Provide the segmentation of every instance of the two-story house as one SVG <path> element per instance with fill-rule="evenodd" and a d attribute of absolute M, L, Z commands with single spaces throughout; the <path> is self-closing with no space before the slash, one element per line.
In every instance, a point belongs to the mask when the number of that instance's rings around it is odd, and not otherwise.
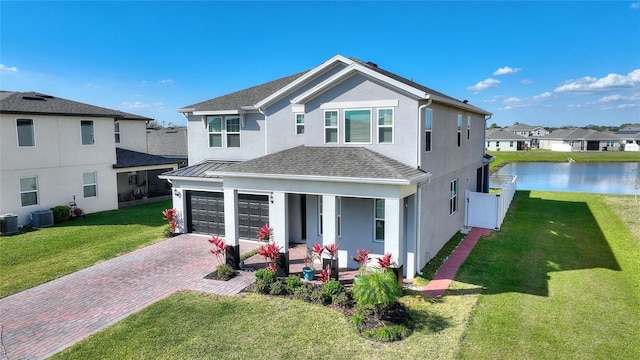
<path fill-rule="evenodd" d="M 465 209 L 464 190 L 488 191 L 489 168 L 484 153 L 486 111 L 379 68 L 376 64 L 336 55 L 313 69 L 179 109 L 188 119 L 190 166 L 160 176 L 170 180 L 174 188 L 174 206 L 182 216 L 179 230 L 183 232 L 223 235 L 228 243 L 237 248 L 239 238 L 255 238 L 259 228 L 267 222 L 274 230 L 274 239 L 281 247 L 286 262 L 289 243 L 339 245 L 339 267 L 355 267 L 352 257 L 358 248 L 366 248 L 378 255 L 390 252 L 407 277 L 413 277 L 464 224 Z"/>
<path fill-rule="evenodd" d="M 146 123 L 151 120 L 145 117 L 33 92 L 0 91 L 0 214 L 17 214 L 19 225 L 30 224 L 32 213 L 61 205 L 67 205 L 74 200 L 87 213 L 117 209 L 120 201 L 129 200 L 132 195 L 147 196 L 152 192 L 154 184 L 161 189 L 160 193 L 169 194 L 164 181 L 157 178 L 158 173 L 177 168 L 177 161 L 147 154 L 146 133 Z"/>

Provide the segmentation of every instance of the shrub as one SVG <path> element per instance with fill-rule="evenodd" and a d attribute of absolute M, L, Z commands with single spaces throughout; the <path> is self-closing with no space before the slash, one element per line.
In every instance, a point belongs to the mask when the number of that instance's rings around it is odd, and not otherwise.
<path fill-rule="evenodd" d="M 294 275 L 289 275 L 285 280 L 287 293 L 292 294 L 293 294 L 296 289 L 304 285 L 302 281 L 298 276 Z"/>
<path fill-rule="evenodd" d="M 65 221 L 69 219 L 70 215 L 70 207 L 65 205 L 59 205 L 61 206 L 56 206 L 52 208 L 51 209 L 53 214 L 54 222 L 54 223 L 58 224 Z"/>
<path fill-rule="evenodd" d="M 334 279 L 333 279 L 324 283 L 322 289 L 323 289 L 323 293 L 326 297 L 331 298 L 345 292 L 345 289 L 343 285 L 338 281 Z"/>
<path fill-rule="evenodd" d="M 310 302 L 315 304 L 324 305 L 327 301 L 328 298 L 323 293 L 322 289 L 318 288 L 314 288 L 311 292 L 310 298 Z"/>
<path fill-rule="evenodd" d="M 276 276 L 275 272 L 268 270 L 264 269 L 260 269 L 255 272 L 256 281 L 255 288 L 256 292 L 264 294 L 269 294 L 271 290 L 271 286 L 276 280 Z"/>
<path fill-rule="evenodd" d="M 274 295 L 282 295 L 286 293 L 287 292 L 285 284 L 281 281 L 277 280 L 271 284 L 269 294 Z"/>
<path fill-rule="evenodd" d="M 349 319 L 350 323 L 354 325 L 358 328 L 365 323 L 366 319 L 366 318 L 364 315 L 356 313 Z"/>
<path fill-rule="evenodd" d="M 337 306 L 344 308 L 348 308 L 351 304 L 351 300 L 349 296 L 346 292 L 342 292 L 332 297 L 332 303 Z"/>
<path fill-rule="evenodd" d="M 396 301 L 402 294 L 402 288 L 398 283 L 395 274 L 390 271 L 375 271 L 368 274 L 359 276 L 359 280 L 355 285 L 353 289 L 352 295 L 354 299 L 359 306 L 372 306 L 377 317 L 379 317 L 381 312 Z"/>
<path fill-rule="evenodd" d="M 297 288 L 296 288 L 293 293 L 294 298 L 300 300 L 308 302 L 311 302 L 312 289 L 306 286 L 302 286 Z"/>
<path fill-rule="evenodd" d="M 235 270 L 230 265 L 226 264 L 220 264 L 217 268 L 217 277 L 223 280 L 228 280 L 232 278 L 235 274 Z"/>
<path fill-rule="evenodd" d="M 408 328 L 402 325 L 390 325 L 379 328 L 366 331 L 363 335 L 368 338 L 370 338 L 378 341 L 387 342 L 397 341 L 402 339 L 408 336 L 411 332 Z"/>

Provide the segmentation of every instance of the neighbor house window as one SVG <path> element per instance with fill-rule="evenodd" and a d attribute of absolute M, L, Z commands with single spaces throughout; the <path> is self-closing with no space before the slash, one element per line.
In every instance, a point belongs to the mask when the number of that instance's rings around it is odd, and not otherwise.
<path fill-rule="evenodd" d="M 378 109 L 378 143 L 393 143 L 393 128 L 394 122 L 393 113 L 393 109 Z"/>
<path fill-rule="evenodd" d="M 610 140 L 609 139 L 606 143 L 606 146 L 609 147 L 613 147 L 615 142 L 616 141 Z"/>
<path fill-rule="evenodd" d="M 17 119 L 16 123 L 17 127 L 18 147 L 31 147 L 35 146 L 35 142 L 34 125 L 32 119 Z"/>
<path fill-rule="evenodd" d="M 325 143 L 338 143 L 338 111 L 325 111 L 324 115 L 325 119 L 324 123 L 325 133 Z"/>
<path fill-rule="evenodd" d="M 471 123 L 471 116 L 468 116 L 467 119 L 467 138 L 469 141 L 470 137 Z"/>
<path fill-rule="evenodd" d="M 575 144 L 575 142 L 573 141 L 569 141 L 569 144 L 572 148 Z"/>
<path fill-rule="evenodd" d="M 114 122 L 114 127 L 115 139 L 115 143 L 120 143 L 120 123 L 118 122 Z"/>
<path fill-rule="evenodd" d="M 209 147 L 222 147 L 222 117 L 216 117 L 210 116 L 206 118 L 208 122 L 209 142 Z"/>
<path fill-rule="evenodd" d="M 510 145 L 508 146 L 513 147 L 514 143 L 513 141 L 510 141 Z"/>
<path fill-rule="evenodd" d="M 137 185 L 138 183 L 138 173 L 134 171 L 128 173 L 128 184 L 131 185 Z"/>
<path fill-rule="evenodd" d="M 83 190 L 84 198 L 97 197 L 97 177 L 96 172 L 91 172 L 82 174 L 83 180 Z"/>
<path fill-rule="evenodd" d="M 240 116 L 230 116 L 225 118 L 226 123 L 227 143 L 228 148 L 236 147 L 240 147 Z"/>
<path fill-rule="evenodd" d="M 425 141 L 426 151 L 429 152 L 431 151 L 432 135 L 432 109 L 425 109 Z"/>
<path fill-rule="evenodd" d="M 92 145 L 95 143 L 94 132 L 94 121 L 82 120 L 81 123 L 81 131 L 82 145 Z"/>
<path fill-rule="evenodd" d="M 496 147 L 499 147 L 500 146 L 500 142 L 498 141 L 496 141 Z"/>
<path fill-rule="evenodd" d="M 296 124 L 296 135 L 303 135 L 304 133 L 305 128 L 304 125 L 305 119 L 305 115 L 303 114 L 295 114 Z"/>
<path fill-rule="evenodd" d="M 385 199 L 374 199 L 374 209 L 375 237 L 375 241 L 384 241 L 385 237 Z"/>
<path fill-rule="evenodd" d="M 461 145 L 461 138 L 462 120 L 462 115 L 458 114 L 457 121 L 457 146 L 460 147 Z"/>
<path fill-rule="evenodd" d="M 344 128 L 345 135 L 344 143 L 371 143 L 371 110 L 344 110 Z"/>
<path fill-rule="evenodd" d="M 449 209 L 450 215 L 451 215 L 457 212 L 458 200 L 458 179 L 451 181 L 450 186 L 450 190 Z"/>
<path fill-rule="evenodd" d="M 38 186 L 37 177 L 28 177 L 20 179 L 20 188 L 21 204 L 23 207 L 30 206 L 38 204 Z"/>
<path fill-rule="evenodd" d="M 487 143 L 487 147 L 490 147 L 490 143 L 489 140 Z"/>

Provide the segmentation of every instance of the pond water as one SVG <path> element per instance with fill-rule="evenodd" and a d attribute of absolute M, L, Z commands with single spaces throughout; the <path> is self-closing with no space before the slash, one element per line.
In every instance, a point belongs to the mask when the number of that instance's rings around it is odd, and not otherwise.
<path fill-rule="evenodd" d="M 636 190 L 640 193 L 640 162 L 578 163 L 510 163 L 497 171 L 496 175 L 517 175 L 517 190 L 531 190 L 600 193 L 633 195 Z"/>

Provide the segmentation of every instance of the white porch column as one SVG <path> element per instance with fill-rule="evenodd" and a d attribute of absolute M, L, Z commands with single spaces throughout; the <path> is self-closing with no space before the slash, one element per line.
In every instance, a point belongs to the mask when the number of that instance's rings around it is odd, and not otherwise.
<path fill-rule="evenodd" d="M 337 200 L 336 196 L 330 195 L 322 195 L 323 206 L 322 207 L 322 214 L 323 246 L 333 244 L 337 244 L 338 232 L 337 209 Z"/>
<path fill-rule="evenodd" d="M 238 198 L 236 189 L 224 188 L 224 208 L 225 230 L 225 235 L 224 237 L 227 244 L 231 246 L 239 246 L 239 235 L 238 212 Z"/>
<path fill-rule="evenodd" d="M 399 268 L 403 263 L 405 249 L 404 248 L 404 200 L 395 198 L 385 198 L 385 214 L 384 249 L 385 253 L 391 253 Z"/>
<path fill-rule="evenodd" d="M 276 244 L 282 248 L 280 252 L 285 253 L 289 252 L 288 246 L 289 232 L 288 215 L 288 209 L 287 194 L 284 192 L 274 192 L 271 196 L 274 202 L 270 204 L 269 215 L 270 221 L 269 225 L 273 230 L 273 239 Z"/>

